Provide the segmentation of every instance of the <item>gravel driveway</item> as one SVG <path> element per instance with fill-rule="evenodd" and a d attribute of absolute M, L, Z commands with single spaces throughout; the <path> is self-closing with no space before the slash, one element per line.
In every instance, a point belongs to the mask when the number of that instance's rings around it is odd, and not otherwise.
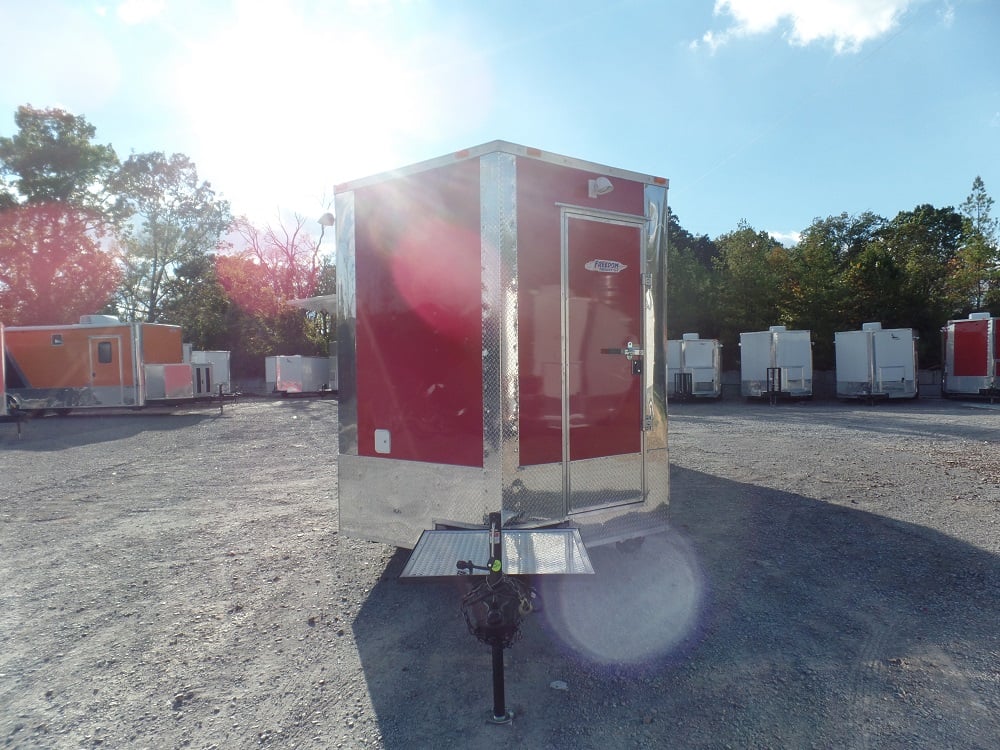
<path fill-rule="evenodd" d="M 670 405 L 672 529 L 628 553 L 612 547 L 592 551 L 597 576 L 538 580 L 544 609 L 526 619 L 521 640 L 506 652 L 507 703 L 516 717 L 507 727 L 486 724 L 492 703 L 489 649 L 470 637 L 458 608 L 459 585 L 396 580 L 407 552 L 340 536 L 334 502 L 336 402 L 328 399 L 245 400 L 225 409 L 33 419 L 19 440 L 13 425 L 0 425 L 0 738 L 5 748 L 708 748 L 998 748 L 1000 737 L 1000 407 L 977 403 L 922 401 L 868 406 L 818 402 L 772 406 L 735 401 Z"/>

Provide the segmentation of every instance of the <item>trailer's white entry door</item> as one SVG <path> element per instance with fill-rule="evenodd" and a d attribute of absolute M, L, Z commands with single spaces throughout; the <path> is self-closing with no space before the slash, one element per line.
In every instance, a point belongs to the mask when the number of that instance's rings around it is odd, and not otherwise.
<path fill-rule="evenodd" d="M 565 481 L 571 513 L 643 500 L 643 407 L 645 348 L 643 261 L 644 222 L 637 220 L 574 212 L 568 209 L 563 211 L 563 420 Z"/>

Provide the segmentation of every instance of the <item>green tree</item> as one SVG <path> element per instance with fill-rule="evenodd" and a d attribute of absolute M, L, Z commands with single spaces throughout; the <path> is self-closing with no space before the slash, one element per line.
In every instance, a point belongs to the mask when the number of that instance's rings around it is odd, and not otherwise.
<path fill-rule="evenodd" d="M 707 235 L 695 236 L 681 226 L 677 216 L 671 213 L 668 224 L 667 281 L 667 315 L 668 337 L 679 338 L 683 333 L 696 332 L 706 338 L 717 336 L 718 323 L 715 306 L 714 261 L 719 251 Z"/>
<path fill-rule="evenodd" d="M 841 272 L 843 263 L 841 249 L 836 236 L 827 231 L 828 226 L 817 220 L 802 235 L 799 242 L 789 251 L 789 280 L 783 305 L 786 311 L 788 324 L 796 328 L 809 330 L 813 333 L 814 349 L 814 364 L 817 369 L 828 369 L 834 366 L 833 342 L 836 330 L 842 330 L 845 324 L 845 311 L 846 291 Z"/>
<path fill-rule="evenodd" d="M 719 319 L 719 336 L 725 351 L 736 352 L 740 332 L 765 330 L 771 325 L 788 322 L 784 304 L 789 268 L 787 250 L 765 231 L 756 231 L 743 219 L 736 230 L 722 235 L 716 241 L 720 256 L 713 262 L 718 275 L 719 295 L 718 309 Z"/>
<path fill-rule="evenodd" d="M 798 243 L 789 252 L 789 279 L 785 307 L 789 324 L 797 328 L 808 329 L 814 333 L 814 363 L 818 369 L 832 368 L 835 364 L 834 341 L 836 331 L 855 329 L 866 320 L 853 303 L 848 282 L 850 265 L 865 257 L 866 249 L 887 221 L 869 211 L 856 216 L 845 213 L 817 219 L 803 232 Z M 869 257 L 860 263 L 870 262 Z"/>
<path fill-rule="evenodd" d="M 958 250 L 952 276 L 956 298 L 966 303 L 958 310 L 963 313 L 982 309 L 992 302 L 1000 307 L 1000 252 L 997 241 L 998 221 L 990 216 L 994 200 L 987 194 L 981 177 L 977 176 L 972 184 L 972 191 L 959 209 L 966 221 L 966 240 Z"/>
<path fill-rule="evenodd" d="M 314 292 L 315 296 L 335 295 L 337 290 L 336 264 L 335 258 L 329 255 L 320 255 L 319 260 L 319 265 L 316 288 Z M 319 335 L 324 341 L 331 342 L 336 339 L 335 322 L 335 317 L 326 311 L 308 313 L 307 318 L 313 320 Z"/>
<path fill-rule="evenodd" d="M 881 316 L 870 318 L 891 326 L 916 328 L 920 335 L 921 362 L 932 363 L 940 361 L 940 329 L 962 304 L 955 294 L 951 276 L 959 250 L 966 238 L 963 217 L 950 207 L 940 209 L 924 203 L 911 211 L 899 212 L 879 233 L 863 254 L 864 264 L 854 267 L 851 279 L 856 284 L 863 284 L 866 294 L 861 294 L 855 285 L 851 287 L 858 301 L 876 305 L 882 312 Z"/>
<path fill-rule="evenodd" d="M 38 109 L 22 105 L 14 116 L 18 131 L 13 137 L 0 137 L 0 319 L 9 324 L 44 324 L 74 322 L 81 314 L 94 313 L 106 306 L 118 280 L 117 268 L 108 249 L 110 233 L 122 214 L 105 185 L 108 177 L 118 167 L 118 159 L 111 146 L 92 143 L 97 131 L 85 118 L 57 109 Z"/>
<path fill-rule="evenodd" d="M 905 297 L 905 269 L 885 243 L 871 241 L 852 258 L 843 272 L 842 280 L 845 286 L 847 318 L 850 322 L 848 329 L 858 328 L 862 322 L 875 321 L 898 327 L 913 327 L 913 323 L 907 321 Z"/>
<path fill-rule="evenodd" d="M 172 278 L 167 281 L 160 318 L 160 322 L 178 325 L 183 329 L 185 341 L 190 342 L 195 350 L 227 350 L 231 348 L 229 327 L 232 319 L 234 306 L 219 282 L 215 270 L 215 256 L 210 254 L 196 257 L 178 266 Z"/>
<path fill-rule="evenodd" d="M 158 321 L 169 300 L 168 293 L 186 287 L 174 284 L 178 270 L 218 248 L 221 237 L 231 223 L 229 203 L 216 196 L 209 183 L 199 181 L 195 164 L 183 154 L 175 154 L 168 158 L 161 152 L 131 155 L 111 181 L 111 187 L 124 205 L 130 209 L 132 216 L 119 235 L 122 248 L 123 280 L 117 295 L 116 306 L 121 316 L 130 320 Z"/>

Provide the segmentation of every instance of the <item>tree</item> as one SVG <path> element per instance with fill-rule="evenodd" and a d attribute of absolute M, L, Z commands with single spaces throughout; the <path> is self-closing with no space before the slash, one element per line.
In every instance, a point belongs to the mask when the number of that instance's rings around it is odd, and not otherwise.
<path fill-rule="evenodd" d="M 716 240 L 720 255 L 714 262 L 718 278 L 719 289 L 720 341 L 731 351 L 735 351 L 739 332 L 766 330 L 770 325 L 783 322 L 783 303 L 788 275 L 788 254 L 781 244 L 764 231 L 757 232 L 743 219 L 735 231 L 724 234 Z"/>
<path fill-rule="evenodd" d="M 718 249 L 707 235 L 695 236 L 682 227 L 675 215 L 671 213 L 668 224 L 667 281 L 667 322 L 670 338 L 679 338 L 684 332 L 697 332 L 705 337 L 717 335 L 718 324 L 714 302 L 715 294 L 713 261 L 718 257 Z"/>
<path fill-rule="evenodd" d="M 314 294 L 318 296 L 336 294 L 337 290 L 336 263 L 334 258 L 328 255 L 321 255 L 317 284 Z M 323 340 L 329 342 L 333 341 L 336 337 L 335 327 L 337 319 L 325 311 L 307 313 L 307 318 L 314 320 L 318 333 Z"/>
<path fill-rule="evenodd" d="M 85 228 L 89 221 L 86 214 L 58 204 L 23 205 L 0 211 L 0 320 L 11 325 L 38 325 L 76 322 L 80 316 L 101 311 L 112 297 L 120 276 L 114 259 Z"/>
<path fill-rule="evenodd" d="M 132 217 L 121 233 L 123 279 L 116 302 L 120 315 L 129 320 L 158 321 L 172 289 L 183 288 L 172 285 L 179 269 L 216 249 L 231 220 L 228 202 L 217 197 L 208 182 L 199 182 L 195 165 L 184 154 L 174 154 L 168 158 L 161 152 L 131 155 L 111 181 L 111 186 L 123 204 L 131 209 Z"/>
<path fill-rule="evenodd" d="M 0 320 L 13 325 L 66 323 L 104 308 L 117 284 L 118 272 L 107 248 L 109 234 L 122 214 L 104 184 L 119 164 L 113 148 L 92 143 L 96 130 L 85 119 L 57 109 L 38 109 L 22 105 L 14 118 L 19 130 L 15 137 L 0 137 Z"/>
<path fill-rule="evenodd" d="M 92 143 L 97 130 L 84 118 L 59 109 L 36 109 L 27 104 L 18 108 L 14 119 L 19 131 L 14 137 L 0 139 L 0 175 L 3 179 L 0 190 L 12 204 L 28 203 L 33 204 L 53 203 L 71 206 L 86 211 L 95 219 L 110 219 L 114 213 L 113 197 L 105 188 L 109 177 L 120 164 L 112 146 Z"/>
<path fill-rule="evenodd" d="M 844 329 L 848 317 L 845 312 L 847 294 L 843 281 L 842 270 L 850 245 L 845 240 L 843 230 L 849 227 L 849 222 L 841 222 L 832 217 L 826 220 L 817 219 L 804 231 L 800 240 L 789 252 L 789 279 L 784 304 L 790 324 L 797 328 L 810 330 L 813 334 L 814 348 L 814 365 L 819 369 L 833 368 L 835 357 L 833 342 L 836 331 Z"/>
<path fill-rule="evenodd" d="M 234 342 L 233 369 L 244 375 L 263 373 L 263 357 L 277 354 L 327 355 L 328 330 L 323 329 L 322 320 L 305 315 L 302 311 L 287 304 L 289 300 L 315 296 L 323 272 L 324 260 L 318 245 L 305 230 L 305 219 L 296 216 L 292 226 L 258 228 L 243 216 L 234 221 L 235 247 L 229 252 L 220 254 L 216 261 L 216 276 L 234 308 L 229 317 Z"/>
<path fill-rule="evenodd" d="M 867 300 L 882 312 L 881 316 L 870 318 L 893 326 L 916 328 L 921 336 L 919 346 L 922 362 L 931 363 L 940 359 L 940 329 L 962 304 L 955 294 L 951 274 L 955 264 L 958 251 L 965 239 L 965 227 L 962 216 L 950 207 L 939 209 L 924 203 L 911 211 L 899 212 L 879 233 L 863 254 L 864 266 L 853 268 L 852 281 L 864 285 L 866 293 L 861 295 L 857 287 L 853 289 L 859 301 Z"/>
<path fill-rule="evenodd" d="M 868 211 L 857 215 L 851 215 L 845 212 L 838 215 L 831 215 L 824 219 L 816 218 L 805 233 L 816 239 L 822 236 L 822 242 L 834 251 L 837 261 L 842 267 L 861 254 L 871 241 L 877 237 L 879 232 L 887 223 L 886 219 Z"/>
<path fill-rule="evenodd" d="M 1000 250 L 997 243 L 997 220 L 991 217 L 990 213 L 994 201 L 986 192 L 982 179 L 977 175 L 972 186 L 972 191 L 960 208 L 967 225 L 965 229 L 967 240 L 958 250 L 952 276 L 957 297 L 966 303 L 959 312 L 979 311 L 992 301 L 1000 306 Z"/>
<path fill-rule="evenodd" d="M 308 297 L 314 295 L 319 280 L 322 263 L 319 246 L 304 229 L 306 220 L 296 215 L 293 226 L 279 224 L 277 228 L 269 226 L 261 231 L 243 216 L 234 221 L 233 227 L 241 245 L 236 254 L 249 260 L 260 268 L 262 279 L 266 285 L 266 292 L 275 305 L 283 306 L 287 300 Z"/>
<path fill-rule="evenodd" d="M 234 306 L 227 296 L 215 273 L 215 255 L 205 255 L 194 258 L 178 266 L 172 278 L 167 281 L 160 318 L 160 322 L 178 325 L 183 329 L 185 340 L 198 350 L 230 350 L 230 339 L 229 328 L 234 310 Z"/>

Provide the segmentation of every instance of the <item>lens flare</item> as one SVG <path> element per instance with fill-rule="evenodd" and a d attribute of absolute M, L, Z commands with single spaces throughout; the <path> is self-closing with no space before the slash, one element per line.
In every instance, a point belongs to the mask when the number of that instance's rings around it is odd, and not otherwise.
<path fill-rule="evenodd" d="M 595 576 L 568 576 L 553 582 L 546 581 L 543 589 L 544 615 L 555 636 L 571 650 L 592 661 L 604 664 L 642 665 L 661 659 L 680 647 L 694 634 L 703 608 L 704 582 L 694 551 L 678 533 L 672 531 L 647 538 L 637 551 L 623 552 L 613 546 L 592 550 L 591 556 L 596 570 Z"/>

